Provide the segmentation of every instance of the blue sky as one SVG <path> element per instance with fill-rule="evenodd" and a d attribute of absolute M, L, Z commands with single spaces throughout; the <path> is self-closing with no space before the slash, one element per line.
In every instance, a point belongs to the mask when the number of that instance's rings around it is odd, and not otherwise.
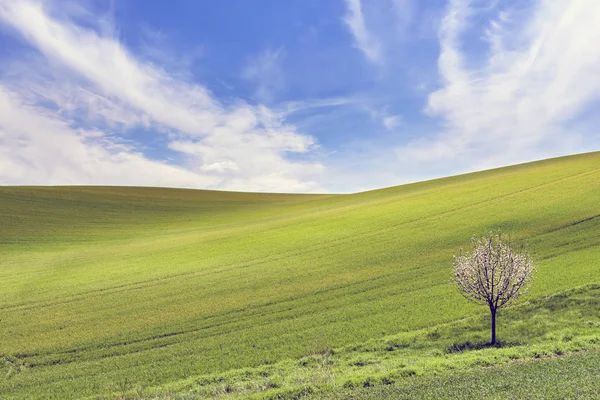
<path fill-rule="evenodd" d="M 220 1 L 0 0 L 0 184 L 21 185 L 85 184 L 162 186 L 251 191 L 300 192 L 354 192 L 573 153 L 599 150 L 600 45 L 600 2 L 593 0 L 554 1 L 384 0 L 226 0 Z"/>

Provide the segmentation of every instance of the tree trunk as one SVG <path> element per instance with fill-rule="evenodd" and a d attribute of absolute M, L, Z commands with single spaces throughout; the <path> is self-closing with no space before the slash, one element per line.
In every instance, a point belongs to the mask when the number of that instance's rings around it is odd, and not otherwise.
<path fill-rule="evenodd" d="M 490 345 L 495 345 L 496 343 L 496 309 L 494 308 L 490 308 L 491 314 L 491 341 Z"/>

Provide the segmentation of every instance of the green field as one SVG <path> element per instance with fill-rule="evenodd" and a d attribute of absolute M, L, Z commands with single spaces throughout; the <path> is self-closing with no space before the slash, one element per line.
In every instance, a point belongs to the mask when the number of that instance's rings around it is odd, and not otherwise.
<path fill-rule="evenodd" d="M 295 397 L 305 394 L 325 397 L 379 387 L 403 389 L 411 379 L 456 373 L 463 380 L 492 365 L 510 372 L 514 361 L 600 348 L 600 152 L 596 152 L 350 195 L 287 195 L 148 188 L 90 187 L 0 187 L 0 357 L 0 398 L 203 398 L 213 396 Z M 469 247 L 471 237 L 492 230 L 510 233 L 515 243 L 527 243 L 538 268 L 532 288 L 516 307 L 499 312 L 497 329 L 502 348 L 483 348 L 489 337 L 487 310 L 466 302 L 450 283 L 452 256 L 461 247 Z"/>
<path fill-rule="evenodd" d="M 595 351 L 577 353 L 559 358 L 537 359 L 514 363 L 497 367 L 481 368 L 465 371 L 444 373 L 439 375 L 427 375 L 399 381 L 392 385 L 376 386 L 360 389 L 343 389 L 337 393 L 327 392 L 318 397 L 329 400 L 338 399 L 350 400 L 377 399 L 413 399 L 417 398 L 440 399 L 525 399 L 596 399 L 600 398 L 600 372 L 598 368 L 600 364 L 600 352 Z"/>

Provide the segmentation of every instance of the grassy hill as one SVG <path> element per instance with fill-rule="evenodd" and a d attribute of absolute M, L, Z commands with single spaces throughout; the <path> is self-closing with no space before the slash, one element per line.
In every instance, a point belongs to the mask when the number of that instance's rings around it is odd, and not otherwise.
<path fill-rule="evenodd" d="M 283 396 L 310 392 L 348 390 L 361 386 L 373 386 L 454 369 L 508 363 L 512 360 L 600 347 L 600 153 L 590 153 L 350 195 L 288 195 L 145 188 L 91 187 L 0 187 L 0 354 L 3 358 L 0 374 L 0 398 L 72 398 L 125 395 L 156 398 L 178 393 L 185 398 L 244 395 Z M 461 247 L 469 247 L 471 237 L 491 230 L 510 232 L 515 242 L 527 242 L 539 269 L 533 287 L 518 307 L 499 313 L 499 337 L 506 345 L 500 349 L 479 349 L 488 338 L 486 310 L 466 302 L 449 282 L 452 256 Z"/>

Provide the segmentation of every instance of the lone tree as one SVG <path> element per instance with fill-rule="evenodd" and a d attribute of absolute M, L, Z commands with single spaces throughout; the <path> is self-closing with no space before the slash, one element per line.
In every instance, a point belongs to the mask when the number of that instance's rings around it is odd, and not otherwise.
<path fill-rule="evenodd" d="M 535 269 L 527 252 L 515 252 L 510 248 L 508 236 L 491 235 L 479 239 L 473 238 L 473 253 L 463 253 L 461 248 L 459 255 L 454 257 L 453 263 L 454 271 L 454 280 L 464 297 L 479 304 L 488 305 L 491 313 L 491 345 L 496 345 L 496 316 L 498 309 L 509 305 L 526 292 L 526 284 L 531 280 Z"/>

